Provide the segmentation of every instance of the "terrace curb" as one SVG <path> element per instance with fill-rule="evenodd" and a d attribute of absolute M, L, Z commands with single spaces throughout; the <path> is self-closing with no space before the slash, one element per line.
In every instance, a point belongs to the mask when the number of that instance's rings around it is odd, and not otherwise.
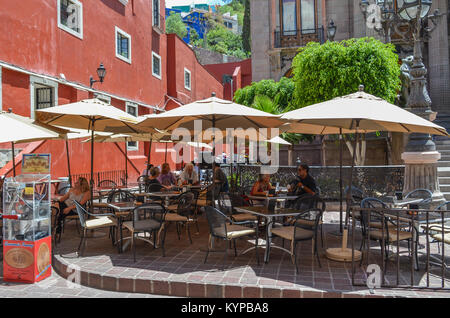
<path fill-rule="evenodd" d="M 297 289 L 257 286 L 248 286 L 240 284 L 200 283 L 181 281 L 151 279 L 153 278 L 144 279 L 136 277 L 123 277 L 103 274 L 82 270 L 78 277 L 81 285 L 88 287 L 110 291 L 133 293 L 140 293 L 184 297 L 209 298 L 386 298 L 391 296 L 349 293 L 336 291 Z M 61 256 L 53 255 L 53 268 L 62 278 L 74 281 L 73 266 L 64 260 Z"/>

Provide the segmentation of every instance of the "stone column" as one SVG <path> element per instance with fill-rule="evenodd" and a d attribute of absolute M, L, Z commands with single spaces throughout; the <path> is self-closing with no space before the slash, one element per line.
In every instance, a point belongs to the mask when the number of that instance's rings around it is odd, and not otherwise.
<path fill-rule="evenodd" d="M 437 176 L 437 162 L 440 158 L 440 153 L 436 150 L 436 146 L 429 134 L 412 133 L 406 146 L 402 158 L 405 162 L 405 172 L 403 193 L 405 194 L 415 189 L 424 188 L 431 190 L 433 193 L 433 203 L 444 201 L 443 196 L 439 188 Z M 414 57 L 413 64 L 410 70 L 411 80 L 411 89 L 406 109 L 423 118 L 433 121 L 437 114 L 431 111 L 431 100 L 428 94 L 426 83 L 426 78 L 427 70 L 423 64 L 422 49 L 421 47 L 422 43 L 420 28 L 420 19 L 410 23 L 415 26 L 414 37 Z"/>

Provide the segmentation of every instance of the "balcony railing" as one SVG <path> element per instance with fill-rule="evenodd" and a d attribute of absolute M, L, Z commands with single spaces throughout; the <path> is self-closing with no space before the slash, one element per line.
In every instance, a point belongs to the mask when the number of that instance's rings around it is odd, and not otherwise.
<path fill-rule="evenodd" d="M 281 31 L 274 31 L 275 39 L 274 47 L 278 48 L 301 47 L 305 45 L 310 42 L 317 42 L 321 43 L 321 44 L 325 42 L 324 30 L 323 26 L 319 28 L 311 29 L 296 30 L 288 31 L 287 30 Z"/>

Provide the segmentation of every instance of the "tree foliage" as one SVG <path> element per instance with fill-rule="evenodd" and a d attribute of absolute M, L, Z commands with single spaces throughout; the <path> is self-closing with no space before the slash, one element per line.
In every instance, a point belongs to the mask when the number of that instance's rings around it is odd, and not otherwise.
<path fill-rule="evenodd" d="M 291 103 L 293 96 L 295 86 L 292 80 L 288 78 L 283 77 L 278 83 L 271 79 L 267 80 L 262 80 L 258 82 L 255 82 L 250 85 L 236 91 L 234 97 L 234 101 L 240 104 L 249 106 L 254 104 L 255 99 L 257 95 L 266 96 L 273 101 L 278 105 L 279 109 L 285 112 L 293 108 Z"/>
<path fill-rule="evenodd" d="M 379 97 L 393 103 L 401 86 L 399 76 L 400 72 L 398 57 L 395 53 L 395 47 L 391 44 L 385 44 L 373 38 L 362 38 L 345 40 L 341 42 L 327 42 L 323 44 L 312 42 L 300 49 L 293 61 L 293 81 L 295 85 L 294 98 L 295 109 L 356 92 L 362 83 L 365 87 L 365 92 Z"/>
<path fill-rule="evenodd" d="M 234 97 L 234 101 L 237 103 L 258 109 L 273 114 L 280 114 L 293 109 L 291 101 L 292 99 L 295 87 L 291 79 L 283 77 L 278 83 L 273 80 L 262 80 L 258 82 L 255 82 L 250 85 L 236 91 Z M 288 133 L 283 133 L 281 136 L 286 140 L 294 144 L 302 140 L 311 141 L 314 136 Z"/>
<path fill-rule="evenodd" d="M 170 34 L 173 33 L 177 34 L 180 38 L 184 38 L 187 34 L 187 30 L 186 26 L 183 21 L 180 14 L 172 12 L 168 18 L 167 16 L 166 23 L 166 33 Z"/>
<path fill-rule="evenodd" d="M 251 52 L 251 39 L 250 18 L 250 0 L 244 0 L 245 11 L 244 12 L 243 29 L 242 33 L 243 49 L 246 52 Z"/>
<path fill-rule="evenodd" d="M 242 46 L 242 41 L 240 36 L 230 31 L 223 26 L 218 24 L 207 33 L 207 47 L 212 50 L 223 54 L 230 55 L 243 59 L 247 58 L 247 54 L 243 51 Z"/>

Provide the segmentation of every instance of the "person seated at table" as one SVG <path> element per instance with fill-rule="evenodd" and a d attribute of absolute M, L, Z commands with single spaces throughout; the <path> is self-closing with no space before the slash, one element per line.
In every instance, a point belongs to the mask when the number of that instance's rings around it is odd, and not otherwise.
<path fill-rule="evenodd" d="M 171 171 L 170 166 L 168 163 L 164 163 L 162 164 L 161 173 L 157 179 L 162 185 L 166 186 L 171 187 L 177 184 L 177 181 L 175 177 Z"/>
<path fill-rule="evenodd" d="M 145 169 L 143 170 L 142 175 L 143 176 L 149 177 L 148 176 L 150 175 L 150 171 L 151 169 L 154 165 L 149 163 L 145 163 L 147 164 Z"/>
<path fill-rule="evenodd" d="M 152 167 L 150 171 L 150 175 L 149 179 L 147 183 L 148 186 L 152 186 L 150 185 L 155 184 L 162 186 L 160 187 L 166 189 L 170 188 L 170 186 L 166 186 L 161 184 L 159 180 L 160 172 L 159 167 Z"/>
<path fill-rule="evenodd" d="M 296 195 L 300 196 L 307 193 L 314 195 L 317 191 L 316 183 L 314 179 L 309 175 L 309 166 L 306 164 L 301 164 L 297 170 L 298 173 L 296 178 L 290 182 L 288 186 L 288 190 L 290 195 Z"/>
<path fill-rule="evenodd" d="M 199 181 L 198 174 L 195 172 L 194 167 L 192 163 L 187 163 L 180 177 L 180 182 L 179 180 L 180 185 L 189 185 L 187 184 L 194 185 L 199 184 Z"/>
<path fill-rule="evenodd" d="M 269 195 L 269 191 L 275 189 L 271 184 L 270 181 L 270 175 L 266 174 L 260 174 L 258 179 L 253 186 L 250 194 L 256 196 L 267 196 Z"/>
<path fill-rule="evenodd" d="M 72 188 L 63 196 L 57 201 L 59 204 L 58 225 L 56 231 L 60 233 L 62 224 L 66 216 L 77 215 L 75 202 L 73 201 L 78 201 L 82 205 L 86 204 L 86 203 L 90 198 L 90 187 L 88 182 L 84 177 L 80 177 Z"/>

